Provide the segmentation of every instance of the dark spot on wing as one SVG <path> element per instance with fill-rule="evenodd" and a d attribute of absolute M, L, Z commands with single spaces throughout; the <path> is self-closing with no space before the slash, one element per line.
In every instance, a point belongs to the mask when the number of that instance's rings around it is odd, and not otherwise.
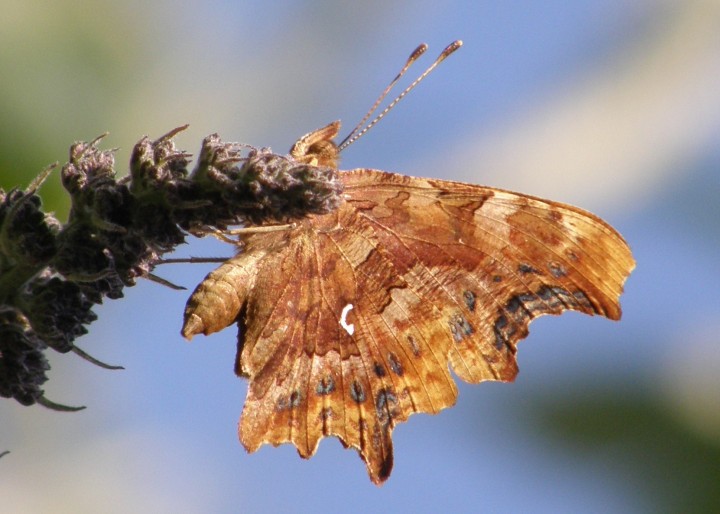
<path fill-rule="evenodd" d="M 498 314 L 493 327 L 496 349 L 501 350 L 506 346 L 511 352 L 515 353 L 515 343 L 527 335 L 527 326 L 532 319 L 543 314 L 559 314 L 565 310 L 571 309 L 586 312 L 598 312 L 592 304 L 585 293 L 579 290 L 572 292 L 560 287 L 544 285 L 538 289 L 536 293 L 528 292 L 512 296 L 503 307 L 498 309 Z"/>
<path fill-rule="evenodd" d="M 350 395 L 353 400 L 357 403 L 363 403 L 366 399 L 366 395 L 363 387 L 361 383 L 354 379 L 350 388 Z"/>
<path fill-rule="evenodd" d="M 373 368 L 375 374 L 378 378 L 382 378 L 386 375 L 386 371 L 384 367 L 379 362 L 375 362 Z"/>
<path fill-rule="evenodd" d="M 278 400 L 277 405 L 277 410 L 283 410 L 292 409 L 297 407 L 301 404 L 302 400 L 302 393 L 298 390 L 296 390 L 291 393 L 289 397 L 282 397 Z"/>
<path fill-rule="evenodd" d="M 476 304 L 476 297 L 475 293 L 469 290 L 465 290 L 463 294 L 464 300 L 467 307 L 471 312 L 475 310 Z"/>
<path fill-rule="evenodd" d="M 454 341 L 457 343 L 461 342 L 464 338 L 471 335 L 474 331 L 472 326 L 462 314 L 457 313 L 448 321 L 449 325 Z"/>
<path fill-rule="evenodd" d="M 390 352 L 388 355 L 388 362 L 392 371 L 399 376 L 403 376 L 404 370 L 401 363 L 397 357 L 394 353 Z"/>
<path fill-rule="evenodd" d="M 327 422 L 329 420 L 334 417 L 334 410 L 330 407 L 324 407 L 320 412 L 320 417 L 323 422 Z"/>
<path fill-rule="evenodd" d="M 548 263 L 548 268 L 553 276 L 556 278 L 561 278 L 567 276 L 568 272 L 564 265 L 558 262 L 552 261 Z"/>
<path fill-rule="evenodd" d="M 378 419 L 381 425 L 385 425 L 389 424 L 391 420 L 399 414 L 398 407 L 398 401 L 397 397 L 391 388 L 387 387 L 380 390 L 377 395 L 375 401 L 375 406 Z"/>
<path fill-rule="evenodd" d="M 322 378 L 318 383 L 316 389 L 316 393 L 319 395 L 327 395 L 331 393 L 335 390 L 335 385 L 334 381 L 332 377 L 328 375 L 328 376 Z"/>
<path fill-rule="evenodd" d="M 415 340 L 413 336 L 408 334 L 407 336 L 407 340 L 409 345 L 412 352 L 415 357 L 419 357 L 421 353 L 420 348 Z"/>
<path fill-rule="evenodd" d="M 518 265 L 518 272 L 521 274 L 540 274 L 540 272 L 535 268 L 529 264 L 523 263 L 522 263 Z"/>

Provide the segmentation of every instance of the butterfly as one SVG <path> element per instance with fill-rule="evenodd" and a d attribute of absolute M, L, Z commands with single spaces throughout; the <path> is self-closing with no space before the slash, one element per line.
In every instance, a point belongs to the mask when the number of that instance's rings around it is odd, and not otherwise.
<path fill-rule="evenodd" d="M 239 439 L 250 453 L 265 444 L 293 443 L 302 458 L 312 457 L 323 437 L 336 436 L 346 448 L 357 449 L 373 482 L 380 485 L 389 477 L 393 464 L 392 431 L 413 413 L 436 413 L 455 404 L 458 389 L 450 371 L 466 382 L 512 381 L 517 374 L 517 343 L 528 335 L 528 324 L 536 317 L 573 310 L 617 320 L 621 315 L 619 297 L 634 263 L 630 249 L 618 232 L 595 215 L 570 205 L 485 186 L 408 176 L 368 168 L 336 172 L 344 187 L 342 202 L 333 212 L 308 216 L 274 230 L 249 230 L 240 236 L 240 251 L 205 278 L 187 302 L 182 332 L 185 337 L 215 332 L 237 322 L 239 330 L 235 373 L 250 380 L 239 427 Z M 291 150 L 289 158 L 312 166 L 337 167 L 339 121 L 301 137 Z"/>

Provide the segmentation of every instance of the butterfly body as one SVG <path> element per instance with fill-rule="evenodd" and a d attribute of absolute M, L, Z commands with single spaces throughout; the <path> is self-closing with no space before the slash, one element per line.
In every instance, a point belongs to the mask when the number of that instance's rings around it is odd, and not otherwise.
<path fill-rule="evenodd" d="M 572 206 L 488 187 L 408 176 L 368 169 L 336 172 L 344 187 L 343 200 L 337 210 L 300 219 L 287 229 L 242 235 L 240 252 L 206 278 L 187 303 L 183 336 L 213 332 L 237 322 L 239 331 L 236 372 L 251 381 L 239 428 L 241 442 L 251 452 L 266 442 L 275 445 L 291 442 L 303 457 L 312 457 L 321 438 L 336 435 L 344 445 L 358 450 L 374 483 L 382 483 L 389 476 L 392 465 L 392 429 L 415 412 L 436 413 L 454 403 L 458 392 L 450 371 L 471 384 L 487 380 L 512 381 L 517 374 L 516 344 L 527 335 L 529 322 L 536 317 L 571 310 L 620 319 L 619 295 L 634 264 L 628 245 L 614 229 L 594 215 Z M 302 137 L 291 150 L 291 158 L 311 166 L 337 166 L 337 148 L 332 141 L 340 127 L 337 122 Z"/>

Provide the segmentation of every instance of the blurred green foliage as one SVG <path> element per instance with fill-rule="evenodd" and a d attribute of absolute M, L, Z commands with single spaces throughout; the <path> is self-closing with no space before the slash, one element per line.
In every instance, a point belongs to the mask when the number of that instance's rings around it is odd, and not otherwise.
<path fill-rule="evenodd" d="M 611 386 L 577 392 L 543 390 L 541 395 L 528 399 L 521 414 L 560 450 L 564 449 L 576 458 L 581 456 L 586 466 L 593 466 L 610 474 L 621 484 L 632 489 L 652 506 L 652 513 L 703 513 L 720 512 L 720 447 L 683 424 L 673 412 L 660 402 L 659 397 L 624 383 L 625 387 Z"/>
<path fill-rule="evenodd" d="M 121 30 L 130 35 L 133 29 L 110 2 L 101 1 L 97 7 L 106 12 L 106 17 L 99 17 L 82 2 L 35 3 L 10 1 L 3 4 L 3 12 L 0 18 L 0 137 L 0 187 L 6 190 L 16 186 L 26 187 L 39 172 L 53 162 L 67 160 L 69 146 L 77 140 L 89 140 L 113 128 L 115 117 L 133 90 L 127 86 L 132 79 L 131 63 L 137 60 L 138 43 L 127 37 L 119 45 L 118 36 Z M 65 219 L 70 201 L 62 191 L 59 178 L 56 172 L 40 190 L 47 211 L 55 211 L 61 220 Z"/>

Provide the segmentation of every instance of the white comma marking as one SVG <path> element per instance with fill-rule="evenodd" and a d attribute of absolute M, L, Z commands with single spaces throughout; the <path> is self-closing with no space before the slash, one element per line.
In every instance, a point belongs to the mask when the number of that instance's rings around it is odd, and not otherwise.
<path fill-rule="evenodd" d="M 345 331 L 350 335 L 353 335 L 354 331 L 354 324 L 347 324 L 347 316 L 349 311 L 353 309 L 353 304 L 347 304 L 343 309 L 341 313 L 340 324 Z"/>

